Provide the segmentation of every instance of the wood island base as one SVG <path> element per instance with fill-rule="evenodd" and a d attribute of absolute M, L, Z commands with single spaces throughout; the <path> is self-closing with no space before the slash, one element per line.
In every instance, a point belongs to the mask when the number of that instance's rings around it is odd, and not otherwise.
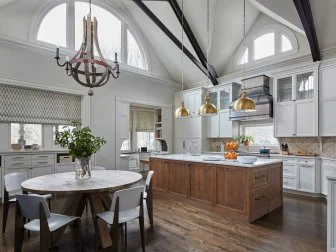
<path fill-rule="evenodd" d="M 163 194 L 175 198 L 183 198 L 191 203 L 204 206 L 208 209 L 219 214 L 230 214 L 246 220 L 252 222 L 272 211 L 282 206 L 283 202 L 282 183 L 282 162 L 275 162 L 263 165 L 247 167 L 233 166 L 229 165 L 215 164 L 164 159 L 156 158 L 150 158 L 150 170 L 154 170 L 153 183 L 153 188 L 154 194 L 158 197 Z"/>

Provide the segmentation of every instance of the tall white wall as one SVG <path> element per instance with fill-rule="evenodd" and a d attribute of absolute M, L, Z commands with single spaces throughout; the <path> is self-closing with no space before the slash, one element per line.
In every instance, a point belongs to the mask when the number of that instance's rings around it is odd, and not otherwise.
<path fill-rule="evenodd" d="M 103 146 L 101 150 L 97 155 L 97 164 L 113 169 L 115 165 L 115 101 L 116 97 L 121 97 L 151 102 L 161 104 L 173 104 L 174 93 L 178 90 L 178 87 L 170 85 L 167 81 L 147 77 L 125 71 L 122 71 L 119 79 L 112 79 L 104 86 L 95 90 L 95 95 L 90 99 L 91 109 L 91 126 L 94 134 L 105 137 L 107 144 Z M 65 88 L 82 91 L 86 94 L 86 89 L 83 88 L 70 77 L 66 77 L 65 70 L 57 66 L 55 61 L 52 55 L 37 53 L 34 51 L 30 52 L 26 49 L 20 49 L 12 46 L 0 45 L 0 54 L 2 59 L 0 62 L 0 79 L 7 79 L 35 83 L 44 87 L 52 87 Z M 0 125 L 0 140 L 4 140 L 8 139 L 9 129 L 3 125 Z M 4 145 L 0 144 L 0 151 L 8 151 L 8 143 Z"/>

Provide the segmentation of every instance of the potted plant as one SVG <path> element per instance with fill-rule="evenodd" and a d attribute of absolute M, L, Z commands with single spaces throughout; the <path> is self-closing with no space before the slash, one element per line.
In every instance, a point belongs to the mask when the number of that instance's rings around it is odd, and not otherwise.
<path fill-rule="evenodd" d="M 250 145 L 249 144 L 254 142 L 254 140 L 253 136 L 245 135 L 240 135 L 242 136 L 238 136 L 236 139 L 240 144 L 244 144 L 246 146 Z"/>
<path fill-rule="evenodd" d="M 62 148 L 68 148 L 69 154 L 73 157 L 78 159 L 80 163 L 82 173 L 78 174 L 80 179 L 86 179 L 91 177 L 91 173 L 90 160 L 91 156 L 100 150 L 101 146 L 107 142 L 101 137 L 96 137 L 91 133 L 91 129 L 88 127 L 80 127 L 82 126 L 80 121 L 74 121 L 72 125 L 74 127 L 64 126 L 63 128 L 63 132 L 59 132 L 56 136 L 56 140 Z"/>

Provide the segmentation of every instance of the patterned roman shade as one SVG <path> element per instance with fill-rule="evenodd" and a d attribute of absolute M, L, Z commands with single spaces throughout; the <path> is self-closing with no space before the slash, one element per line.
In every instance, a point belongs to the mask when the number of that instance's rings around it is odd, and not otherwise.
<path fill-rule="evenodd" d="M 154 131 L 154 112 L 152 111 L 137 111 L 136 124 L 136 131 L 140 132 L 149 131 Z"/>
<path fill-rule="evenodd" d="M 72 121 L 81 119 L 81 96 L 51 91 L 29 88 L 5 85 L 0 84 L 0 122 L 32 123 L 49 124 L 71 124 Z"/>

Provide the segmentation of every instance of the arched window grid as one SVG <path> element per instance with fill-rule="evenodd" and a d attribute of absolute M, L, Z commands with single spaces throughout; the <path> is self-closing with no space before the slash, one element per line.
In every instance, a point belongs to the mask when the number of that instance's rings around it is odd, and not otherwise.
<path fill-rule="evenodd" d="M 116 7 L 113 7 L 111 3 L 107 3 L 104 0 L 100 1 L 92 1 L 92 4 L 97 6 L 107 11 L 121 21 L 121 50 L 119 58 L 121 62 L 121 68 L 129 68 L 139 72 L 143 71 L 147 72 L 150 71 L 150 67 L 149 54 L 147 48 L 143 44 L 143 38 L 138 33 L 131 21 L 127 19 L 124 13 Z M 50 49 L 55 49 L 55 45 L 56 44 L 38 40 L 38 34 L 41 23 L 49 12 L 61 4 L 66 4 L 66 47 L 60 46 L 59 44 L 61 55 L 66 55 L 70 56 L 74 54 L 76 50 L 75 49 L 75 2 L 79 2 L 88 3 L 88 1 L 82 0 L 55 0 L 43 6 L 37 13 L 31 24 L 30 34 L 29 35 L 30 41 L 34 43 Z M 131 32 L 136 41 L 138 47 L 139 47 L 143 61 L 143 67 L 139 68 L 127 65 L 127 29 Z M 107 61 L 111 61 L 108 58 Z"/>
<path fill-rule="evenodd" d="M 248 50 L 248 61 L 245 66 L 248 66 L 254 64 L 265 62 L 272 60 L 282 59 L 294 54 L 296 54 L 298 50 L 298 46 L 296 37 L 295 37 L 294 33 L 287 28 L 280 26 L 271 26 L 273 27 L 264 30 L 252 36 L 248 36 L 245 43 L 246 47 L 242 44 L 237 51 L 235 59 L 235 68 L 243 68 L 243 64 L 242 64 L 245 51 Z M 255 59 L 255 41 L 262 36 L 270 33 L 274 33 L 274 54 L 269 56 L 263 57 L 259 59 Z M 292 47 L 291 49 L 283 52 L 282 49 L 282 36 L 285 36 L 289 41 Z"/>

